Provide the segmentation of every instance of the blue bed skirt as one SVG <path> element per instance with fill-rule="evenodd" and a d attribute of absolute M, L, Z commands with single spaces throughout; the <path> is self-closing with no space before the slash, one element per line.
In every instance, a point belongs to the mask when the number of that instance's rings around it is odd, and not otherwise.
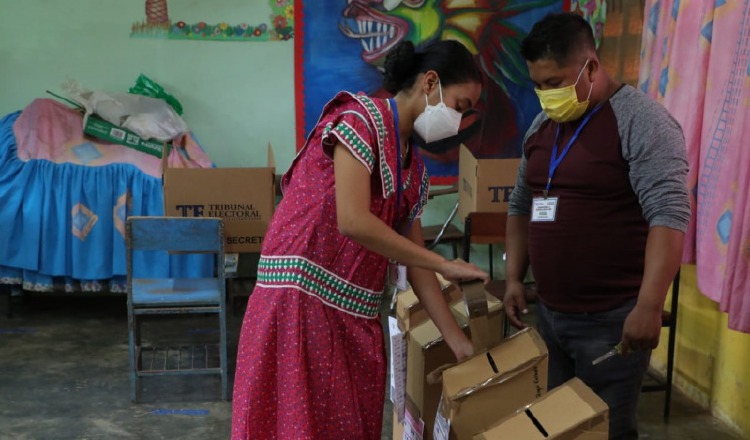
<path fill-rule="evenodd" d="M 116 164 L 94 167 L 69 163 L 56 163 L 46 160 L 21 161 L 18 157 L 13 125 L 21 112 L 15 112 L 0 119 L 0 284 L 20 285 L 28 291 L 93 291 L 124 292 L 127 272 L 124 233 L 124 223 L 127 216 L 163 216 L 163 196 L 161 179 L 145 174 L 136 165 Z M 170 255 L 152 252 L 134 258 L 134 274 L 144 277 L 175 276 L 199 277 L 210 276 L 211 257 L 204 255 Z"/>

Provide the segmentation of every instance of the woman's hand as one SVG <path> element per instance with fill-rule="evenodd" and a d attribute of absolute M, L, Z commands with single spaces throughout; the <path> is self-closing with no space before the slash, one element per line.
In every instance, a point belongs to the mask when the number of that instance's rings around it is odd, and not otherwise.
<path fill-rule="evenodd" d="M 453 283 L 457 283 L 463 281 L 468 281 L 480 279 L 486 284 L 489 280 L 489 275 L 475 265 L 464 261 L 460 259 L 454 260 L 445 260 L 440 266 L 438 272 L 446 279 Z"/>
<path fill-rule="evenodd" d="M 473 356 L 474 350 L 471 340 L 461 331 L 450 337 L 446 337 L 446 341 L 453 352 L 456 358 L 459 363 Z"/>

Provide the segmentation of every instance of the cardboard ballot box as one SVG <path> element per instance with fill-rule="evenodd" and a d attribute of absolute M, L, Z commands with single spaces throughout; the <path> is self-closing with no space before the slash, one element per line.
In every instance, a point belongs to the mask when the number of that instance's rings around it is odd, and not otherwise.
<path fill-rule="evenodd" d="M 404 429 L 419 429 L 419 419 L 420 411 L 415 409 L 406 398 L 407 343 L 408 331 L 429 319 L 426 311 L 413 290 L 409 289 L 397 294 L 395 298 L 395 316 L 388 317 L 389 327 L 389 339 L 390 348 L 389 365 L 390 387 L 390 399 L 394 404 L 394 438 L 404 439 Z M 442 289 L 443 297 L 447 304 L 451 304 L 460 299 L 461 293 L 457 286 L 444 279 L 440 274 L 435 274 Z M 416 418 L 410 426 L 406 426 L 405 416 L 411 417 L 412 413 Z M 411 409 L 406 410 L 407 403 Z M 421 438 L 422 431 L 418 434 Z M 410 435 L 410 431 L 405 435 Z"/>
<path fill-rule="evenodd" d="M 412 289 L 398 293 L 396 299 L 396 313 L 401 330 L 406 331 L 429 319 L 426 311 L 421 303 Z M 439 274 L 436 274 L 442 290 L 446 303 L 451 304 L 460 299 L 461 293 L 457 286 L 453 285 Z"/>
<path fill-rule="evenodd" d="M 440 400 L 442 385 L 433 381 L 429 376 L 434 376 L 433 372 L 446 365 L 455 363 L 456 359 L 452 351 L 447 345 L 434 322 L 427 320 L 410 329 L 407 336 L 406 389 L 406 407 L 414 419 L 424 423 L 424 439 L 432 439 L 433 428 L 435 416 Z M 485 291 L 479 283 L 480 290 L 487 302 L 487 326 L 480 329 L 471 327 L 467 309 L 464 301 L 455 301 L 451 306 L 451 310 L 458 323 L 472 339 L 479 339 L 485 341 L 490 346 L 496 345 L 502 340 L 504 313 L 502 309 L 502 302 Z M 472 330 L 487 333 L 482 335 L 472 334 Z"/>
<path fill-rule="evenodd" d="M 539 334 L 532 328 L 527 328 L 504 340 L 496 346 L 444 371 L 442 377 L 442 395 L 434 426 L 434 439 L 439 440 L 471 440 L 475 434 L 484 432 L 502 418 L 540 397 L 546 392 L 548 363 L 547 349 Z"/>
<path fill-rule="evenodd" d="M 465 145 L 461 145 L 459 156 L 459 180 L 458 184 L 459 200 L 458 220 L 463 221 L 470 212 L 507 212 L 510 195 L 515 185 L 516 177 L 520 159 L 477 159 Z"/>
<path fill-rule="evenodd" d="M 484 340 L 488 347 L 492 347 L 498 344 L 502 341 L 505 318 L 505 314 L 502 305 L 502 301 L 486 291 L 486 298 L 488 306 L 488 310 L 486 336 Z M 468 311 L 463 301 L 459 301 L 451 304 L 451 310 L 454 315 L 459 314 L 466 324 L 470 326 Z M 473 337 L 470 327 L 470 335 L 473 339 Z M 479 331 L 485 331 L 483 328 Z M 459 324 L 463 323 L 459 320 Z"/>
<path fill-rule="evenodd" d="M 516 439 L 533 440 L 554 440 L 608 440 L 608 406 L 595 393 L 578 378 L 574 378 L 545 395 L 508 416 L 484 432 L 474 436 L 474 440 L 512 440 Z"/>
<path fill-rule="evenodd" d="M 260 168 L 165 168 L 163 178 L 165 216 L 192 217 L 218 217 L 224 219 L 225 229 L 225 249 L 227 253 L 260 252 L 264 236 L 274 211 L 275 201 L 275 161 L 270 143 L 268 149 L 268 166 Z"/>

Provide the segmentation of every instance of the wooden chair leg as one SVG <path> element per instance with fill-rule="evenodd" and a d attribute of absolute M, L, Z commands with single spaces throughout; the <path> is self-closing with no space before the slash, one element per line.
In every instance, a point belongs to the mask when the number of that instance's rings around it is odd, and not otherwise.
<path fill-rule="evenodd" d="M 463 260 L 469 263 L 470 259 L 471 234 L 471 228 L 472 220 L 469 215 L 465 220 L 464 229 L 463 252 Z"/>
<path fill-rule="evenodd" d="M 674 355 L 676 340 L 677 317 L 678 309 L 680 281 L 680 271 L 678 270 L 673 283 L 672 290 L 672 297 L 670 313 L 668 351 L 666 378 L 665 389 L 664 420 L 668 421 L 670 416 L 674 361 Z"/>
<path fill-rule="evenodd" d="M 493 260 L 493 246 L 494 245 L 490 244 L 488 245 L 489 249 L 489 273 L 490 279 L 494 279 L 493 270 L 494 265 Z"/>

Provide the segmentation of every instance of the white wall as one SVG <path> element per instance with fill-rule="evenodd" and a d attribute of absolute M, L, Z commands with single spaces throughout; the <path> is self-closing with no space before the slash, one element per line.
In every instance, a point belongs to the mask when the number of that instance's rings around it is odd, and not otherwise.
<path fill-rule="evenodd" d="M 265 146 L 270 141 L 274 146 L 279 170 L 286 170 L 294 155 L 294 130 L 293 41 L 273 42 L 225 42 L 161 40 L 130 37 L 131 24 L 145 20 L 144 0 L 0 0 L 0 115 L 24 108 L 33 99 L 47 96 L 44 90 L 59 92 L 61 84 L 68 78 L 77 80 L 86 88 L 125 93 L 142 72 L 162 85 L 180 100 L 185 110 L 184 118 L 217 166 L 257 166 L 266 164 Z M 266 0 L 169 0 L 170 16 L 173 20 L 182 19 L 189 23 L 198 21 L 258 24 L 269 21 L 271 10 Z"/>

